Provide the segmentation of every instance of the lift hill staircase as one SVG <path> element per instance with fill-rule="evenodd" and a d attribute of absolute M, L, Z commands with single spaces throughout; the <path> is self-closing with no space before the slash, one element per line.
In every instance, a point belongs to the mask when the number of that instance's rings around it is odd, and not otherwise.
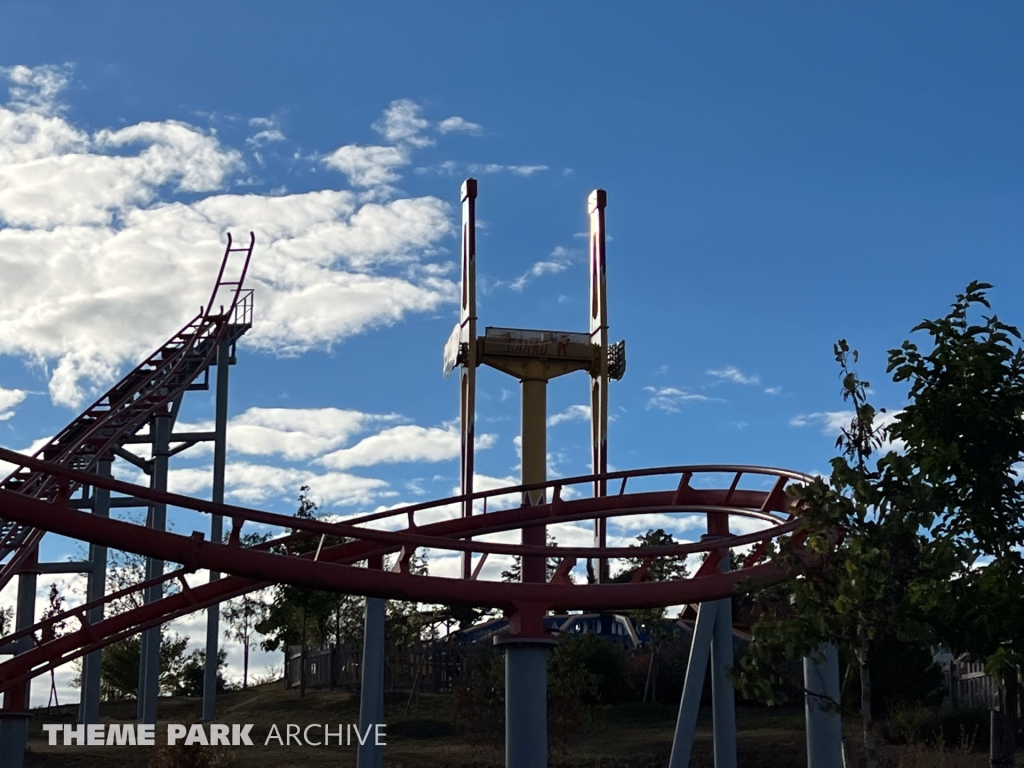
<path fill-rule="evenodd" d="M 186 390 L 208 388 L 210 366 L 215 360 L 219 345 L 226 340 L 233 345 L 252 325 L 253 291 L 243 287 L 256 239 L 251 232 L 248 245 L 233 247 L 230 232 L 218 275 L 207 306 L 178 332 L 36 452 L 36 457 L 82 471 L 94 471 L 100 458 L 112 459 L 115 451 L 147 424 L 152 417 L 173 409 Z M 35 559 L 38 544 L 45 531 L 5 520 L 0 508 L 0 590 L 4 587 L 26 562 Z M 21 467 L 0 482 L 0 488 L 44 500 L 70 496 L 77 486 L 59 480 L 46 473 Z"/>

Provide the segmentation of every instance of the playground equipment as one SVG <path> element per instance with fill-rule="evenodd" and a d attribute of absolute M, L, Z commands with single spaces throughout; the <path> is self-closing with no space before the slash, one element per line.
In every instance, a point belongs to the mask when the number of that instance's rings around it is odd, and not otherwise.
<path fill-rule="evenodd" d="M 20 766 L 26 735 L 29 680 L 67 662 L 84 657 L 81 723 L 96 722 L 100 649 L 142 631 L 144 639 L 138 717 L 142 722 L 156 722 L 156 666 L 149 655 L 158 649 L 159 624 L 208 608 L 208 659 L 216 659 L 218 604 L 223 601 L 279 582 L 367 597 L 360 724 L 383 722 L 383 600 L 391 599 L 500 608 L 507 616 L 506 764 L 512 768 L 546 766 L 546 648 L 555 640 L 545 633 L 543 617 L 550 610 L 601 610 L 700 605 L 686 686 L 699 692 L 709 648 L 715 685 L 716 766 L 735 766 L 735 734 L 727 667 L 731 660 L 730 595 L 787 578 L 785 570 L 763 559 L 769 541 L 787 536 L 800 546 L 799 520 L 785 486 L 810 479 L 796 472 L 760 467 L 709 465 L 607 472 L 607 383 L 624 369 L 624 347 L 609 344 L 604 289 L 604 192 L 591 195 L 591 334 L 491 330 L 476 338 L 475 296 L 475 180 L 463 186 L 462 316 L 446 352 L 446 374 L 461 366 L 462 494 L 367 515 L 336 524 L 223 504 L 228 370 L 237 340 L 252 324 L 252 298 L 243 285 L 255 238 L 243 249 L 232 248 L 230 237 L 211 300 L 198 316 L 32 458 L 0 449 L 0 459 L 18 467 L 0 486 L 1 584 L 19 575 L 17 631 L 0 639 L 0 653 L 16 654 L 0 665 L 0 765 Z M 473 407 L 476 365 L 488 364 L 524 380 L 523 481 L 519 486 L 480 492 L 473 490 Z M 591 374 L 594 474 L 549 480 L 544 477 L 543 383 L 553 375 L 583 369 Z M 649 513 L 705 515 L 709 533 L 699 543 L 639 548 L 607 547 L 607 519 Z M 201 439 L 215 444 L 213 500 L 207 501 L 166 492 L 168 458 Z M 84 570 L 90 577 L 88 602 L 38 623 L 33 615 L 37 573 Z M 214 433 L 173 433 L 173 423 L 183 395 L 191 388 L 208 386 L 211 366 L 217 365 L 217 410 Z M 146 579 L 114 594 L 104 593 L 105 556 L 108 546 L 147 557 Z M 47 531 L 90 543 L 89 562 L 40 564 L 37 545 Z M 463 566 L 459 579 L 415 574 L 408 566 L 416 550 L 460 553 Z M 642 580 L 657 558 L 708 552 L 694 577 L 660 582 Z M 548 547 L 545 526 L 594 520 L 595 542 L 592 547 Z M 167 505 L 211 515 L 210 537 L 167 532 L 164 526 Z M 695 700 L 684 693 L 671 765 L 685 765 L 696 719 Z M 514 584 L 483 579 L 483 565 L 489 555 L 521 556 L 523 582 Z M 109 466 L 117 456 L 151 471 L 149 488 L 113 480 Z M 295 531 L 266 544 L 246 546 L 241 535 L 248 522 Z M 608 582 L 608 560 L 640 556 L 643 564 L 628 584 Z M 143 505 L 150 510 L 145 526 L 108 517 L 111 507 Z M 145 596 L 139 608 L 106 617 L 103 607 L 133 592 Z M 591 581 L 575 585 L 569 574 L 580 559 L 599 564 Z M 370 744 L 359 747 L 359 768 L 382 765 L 383 749 Z M 729 532 L 732 517 L 761 520 L 764 530 L 739 536 Z M 811 768 L 838 767 L 838 741 L 827 744 Z M 729 549 L 754 546 L 741 569 L 729 570 Z M 57 638 L 38 632 L 46 626 L 73 618 L 78 625 Z M 203 718 L 213 719 L 213 678 L 207 668 Z M 520 530 L 521 544 L 496 543 L 480 537 Z M 153 458 L 145 463 L 124 446 L 152 442 Z M 184 577 L 199 568 L 211 571 L 209 583 L 191 587 Z M 833 668 L 812 659 L 810 669 L 830 684 Z M 233 253 L 244 252 L 243 263 L 224 277 Z M 811 717 L 838 719 L 825 710 L 813 712 L 808 704 L 810 754 Z M 319 545 L 299 555 L 294 544 L 312 540 Z M 545 572 L 548 558 L 559 560 L 552 576 Z M 226 542 L 221 527 L 224 516 L 232 521 Z"/>

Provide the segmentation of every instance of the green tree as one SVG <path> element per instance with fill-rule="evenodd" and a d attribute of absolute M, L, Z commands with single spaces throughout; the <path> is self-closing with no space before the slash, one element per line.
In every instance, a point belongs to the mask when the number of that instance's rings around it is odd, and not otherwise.
<path fill-rule="evenodd" d="M 685 554 L 651 559 L 640 556 L 625 559 L 625 567 L 612 577 L 612 582 L 629 582 L 638 571 L 646 565 L 646 572 L 641 580 L 646 582 L 686 578 L 688 574 Z M 638 543 L 630 545 L 631 548 L 670 546 L 679 544 L 671 534 L 660 528 L 650 529 L 645 533 L 636 537 Z"/>
<path fill-rule="evenodd" d="M 60 593 L 56 583 L 51 583 L 48 595 L 48 604 L 40 618 L 41 622 L 51 621 L 40 629 L 40 639 L 42 643 L 49 642 L 62 635 L 67 625 L 66 620 L 55 620 L 55 618 L 63 612 L 65 599 Z M 55 678 L 55 670 L 51 670 L 51 685 L 49 702 L 59 706 Z"/>
<path fill-rule="evenodd" d="M 101 663 L 101 697 L 107 701 L 116 701 L 136 697 L 139 675 L 141 640 L 140 635 L 134 635 L 107 646 L 104 650 Z M 159 681 L 161 694 L 170 695 L 176 693 L 186 661 L 184 653 L 189 643 L 189 638 L 161 631 L 159 660 L 160 664 Z"/>
<path fill-rule="evenodd" d="M 141 640 L 139 634 L 112 643 L 102 650 L 101 663 L 101 697 L 108 702 L 136 697 L 139 673 Z M 169 695 L 174 693 L 180 673 L 186 660 L 184 655 L 191 638 L 169 633 L 165 626 L 160 627 L 160 661 L 159 684 L 161 693 Z M 145 558 L 141 555 L 109 549 L 105 591 L 109 594 L 135 586 L 145 580 Z M 110 617 L 143 606 L 143 594 L 139 591 L 129 591 L 121 597 L 108 603 L 105 608 L 106 617 Z M 81 686 L 81 659 L 74 662 L 78 674 L 69 682 L 72 687 Z M 176 589 L 176 585 L 164 583 L 165 595 Z"/>
<path fill-rule="evenodd" d="M 186 656 L 174 684 L 174 695 L 192 697 L 202 697 L 205 683 L 205 666 L 206 654 L 204 649 L 196 649 Z M 219 649 L 217 654 L 218 666 L 216 680 L 216 687 L 217 693 L 222 693 L 227 687 L 223 672 L 227 665 L 227 653 L 225 649 Z"/>
<path fill-rule="evenodd" d="M 831 461 L 832 473 L 793 490 L 799 507 L 808 551 L 815 560 L 810 569 L 797 551 L 787 546 L 779 556 L 802 574 L 784 588 L 790 593 L 789 601 L 778 601 L 778 589 L 768 593 L 763 613 L 753 627 L 753 641 L 734 673 L 742 693 L 770 701 L 776 700 L 791 678 L 779 660 L 811 655 L 821 643 L 832 643 L 856 657 L 860 671 L 860 703 L 865 751 L 869 768 L 879 765 L 873 725 L 870 664 L 872 647 L 888 632 L 906 639 L 922 637 L 927 630 L 913 599 L 932 574 L 930 545 L 921 532 L 928 516 L 912 506 L 893 505 L 878 488 L 894 459 L 891 451 L 871 468 L 868 460 L 883 444 L 885 435 L 876 422 L 876 412 L 866 398 L 868 382 L 860 380 L 849 364 L 857 362 L 857 355 L 843 339 L 833 349 L 841 371 L 843 399 L 853 405 L 853 417 L 836 442 L 842 454 Z"/>
<path fill-rule="evenodd" d="M 649 655 L 647 673 L 641 702 L 646 703 L 649 696 L 652 702 L 656 700 L 658 655 L 659 647 L 670 634 L 663 621 L 665 614 L 665 608 L 636 609 L 629 613 L 640 630 L 647 633 Z M 638 557 L 625 559 L 625 566 L 611 578 L 612 582 L 629 582 L 644 568 L 641 580 L 647 582 L 687 578 L 686 555 L 651 558 Z M 636 536 L 637 543 L 629 546 L 634 548 L 677 545 L 673 535 L 660 528 L 648 530 L 645 534 Z"/>
<path fill-rule="evenodd" d="M 249 660 L 249 652 L 256 644 L 254 638 L 256 631 L 256 626 L 262 619 L 266 611 L 266 605 L 258 596 L 250 593 L 230 601 L 223 605 L 221 614 L 227 624 L 227 628 L 224 633 L 226 638 L 239 642 L 243 649 L 243 689 L 247 689 Z"/>
<path fill-rule="evenodd" d="M 888 373 L 909 387 L 907 403 L 887 431 L 875 427 L 875 411 L 866 401 L 866 387 L 848 367 L 849 349 L 844 341 L 836 346 L 836 355 L 843 372 L 843 397 L 854 402 L 855 418 L 837 441 L 843 455 L 833 460 L 831 477 L 797 490 L 809 551 L 819 557 L 815 570 L 790 584 L 792 610 L 777 601 L 755 628 L 755 640 L 737 675 L 740 684 L 770 697 L 776 660 L 805 654 L 815 642 L 831 640 L 852 649 L 860 662 L 862 711 L 869 762 L 876 762 L 870 731 L 871 678 L 868 669 L 871 650 L 883 637 L 940 639 L 956 651 L 970 651 L 985 658 L 989 672 L 1001 678 L 1005 717 L 1003 760 L 1011 760 L 1024 642 L 1024 573 L 1020 549 L 1024 541 L 1024 488 L 1018 472 L 1024 453 L 1024 355 L 1019 331 L 993 315 L 971 320 L 979 308 L 991 309 L 985 293 L 992 286 L 974 281 L 958 296 L 949 314 L 937 320 L 925 320 L 911 331 L 929 335 L 931 349 L 925 353 L 910 339 L 889 353 Z M 898 445 L 870 467 L 867 460 L 887 436 Z"/>
<path fill-rule="evenodd" d="M 986 295 L 991 285 L 974 281 L 958 297 L 947 317 L 922 322 L 913 330 L 930 336 L 931 350 L 925 354 L 911 340 L 890 352 L 888 368 L 895 380 L 909 383 L 910 402 L 896 418 L 890 434 L 905 445 L 903 461 L 895 465 L 883 493 L 895 501 L 901 497 L 934 516 L 933 534 L 944 542 L 955 565 L 954 579 L 939 585 L 929 597 L 930 619 L 953 650 L 974 652 L 985 659 L 987 670 L 1001 680 L 1005 716 L 1003 758 L 1012 762 L 1019 683 L 1024 657 L 1024 564 L 1020 553 L 1024 540 L 1024 489 L 1018 465 L 1024 458 L 1024 355 L 1019 331 L 992 314 L 972 322 L 972 315 L 981 309 L 992 310 Z"/>
<path fill-rule="evenodd" d="M 0 638 L 13 633 L 15 621 L 13 606 L 7 606 L 7 607 L 0 609 Z"/>
<path fill-rule="evenodd" d="M 279 584 L 272 588 L 272 598 L 265 611 L 254 626 L 256 632 L 264 636 L 261 645 L 265 650 L 271 651 L 291 645 L 325 647 L 333 640 L 336 645 L 357 648 L 361 642 L 362 626 L 362 598 L 332 592 L 300 588 L 285 584 Z M 295 515 L 299 519 L 317 519 L 320 506 L 312 499 L 309 486 L 302 486 L 298 497 L 299 505 Z M 295 544 L 292 551 L 300 554 L 314 550 L 319 546 L 328 547 L 343 543 L 341 539 L 325 537 L 321 546 L 319 537 Z"/>
<path fill-rule="evenodd" d="M 502 571 L 501 577 L 502 581 L 512 583 L 519 583 L 522 578 L 522 557 L 514 554 L 512 563 L 507 570 Z M 549 581 L 555 573 L 561 561 L 559 557 L 547 557 L 545 564 L 546 579 Z M 547 530 L 545 543 L 547 547 L 558 547 L 557 539 Z M 572 580 L 571 572 L 568 577 Z"/>

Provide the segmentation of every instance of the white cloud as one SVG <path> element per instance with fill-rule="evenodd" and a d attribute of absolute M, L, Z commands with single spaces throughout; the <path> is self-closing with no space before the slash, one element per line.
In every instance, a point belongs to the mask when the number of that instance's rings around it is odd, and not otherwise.
<path fill-rule="evenodd" d="M 380 120 L 373 125 L 374 130 L 381 134 L 387 141 L 396 142 L 405 142 L 415 147 L 420 148 L 432 145 L 434 141 L 428 137 L 420 136 L 420 132 L 429 126 L 429 122 L 420 116 L 421 107 L 413 101 L 406 99 L 400 99 L 391 102 Z"/>
<path fill-rule="evenodd" d="M 439 131 L 443 134 L 451 132 L 464 132 L 476 135 L 482 132 L 483 128 L 481 125 L 466 120 L 459 116 L 453 116 L 441 121 L 437 125 Z"/>
<path fill-rule="evenodd" d="M 490 163 L 488 164 L 469 164 L 467 167 L 470 173 L 481 174 L 479 173 L 487 174 L 507 172 L 517 175 L 527 177 L 548 170 L 548 166 L 544 165 L 507 165 Z"/>
<path fill-rule="evenodd" d="M 466 173 L 476 175 L 485 174 L 508 173 L 524 177 L 528 177 L 549 169 L 547 165 L 511 165 L 491 163 L 482 164 L 478 163 L 459 163 L 450 159 L 435 166 L 423 166 L 415 168 L 415 173 L 422 175 L 432 173 L 446 177 L 452 177 L 459 173 Z M 483 222 L 478 221 L 478 229 Z"/>
<path fill-rule="evenodd" d="M 521 483 L 520 477 L 508 476 L 500 478 L 481 474 L 474 474 L 474 491 L 479 492 L 495 490 L 507 487 L 514 487 Z M 488 497 L 487 506 L 488 511 L 496 511 L 520 506 L 522 502 L 521 494 L 515 493 L 510 493 L 497 496 Z M 459 489 L 453 487 L 453 494 L 459 494 Z M 477 503 L 482 508 L 482 501 Z"/>
<path fill-rule="evenodd" d="M 822 428 L 822 434 L 831 435 L 838 435 L 843 428 L 849 425 L 854 415 L 854 411 L 850 410 L 822 412 L 806 414 L 798 414 L 790 419 L 789 425 L 795 427 L 802 427 L 818 423 Z"/>
<path fill-rule="evenodd" d="M 559 469 L 559 464 L 563 462 L 567 459 L 566 454 L 559 452 L 550 451 L 546 453 L 546 477 L 550 479 L 563 476 Z M 522 435 L 517 435 L 513 437 L 513 443 L 517 457 L 519 461 L 512 469 L 521 471 L 522 467 Z M 570 496 L 563 492 L 563 498 L 570 498 Z"/>
<path fill-rule="evenodd" d="M 15 408 L 25 399 L 28 393 L 24 390 L 16 389 L 5 389 L 0 386 L 0 421 L 4 421 L 13 417 Z"/>
<path fill-rule="evenodd" d="M 764 390 L 766 394 L 775 395 L 780 394 L 782 390 L 782 386 L 776 386 L 772 387 L 769 387 Z"/>
<path fill-rule="evenodd" d="M 521 291 L 536 278 L 549 274 L 557 274 L 566 270 L 571 264 L 571 252 L 561 246 L 557 246 L 552 252 L 548 259 L 536 262 L 521 276 L 512 281 L 510 288 L 515 291 Z"/>
<path fill-rule="evenodd" d="M 540 172 L 548 170 L 548 166 L 544 165 L 510 165 L 505 167 L 509 172 L 515 175 L 526 176 L 530 176 Z"/>
<path fill-rule="evenodd" d="M 306 469 L 233 461 L 226 466 L 225 488 L 227 500 L 247 504 L 256 504 L 269 500 L 294 500 L 299 489 L 306 484 L 310 487 L 312 495 L 325 506 L 372 505 L 390 486 L 385 480 L 361 477 L 342 472 L 319 473 Z M 212 467 L 206 466 L 172 469 L 168 474 L 168 488 L 171 492 L 192 495 L 208 492 L 211 484 Z"/>
<path fill-rule="evenodd" d="M 51 115 L 62 111 L 65 107 L 57 98 L 69 83 L 73 66 L 68 63 L 62 66 L 46 65 L 32 68 L 22 65 L 0 68 L 0 76 L 6 77 L 10 81 L 9 94 L 9 104 L 20 111 L 37 113 L 43 115 Z"/>
<path fill-rule="evenodd" d="M 723 380 L 746 385 L 755 385 L 761 383 L 758 375 L 746 375 L 741 370 L 734 366 L 727 366 L 727 368 L 707 370 L 707 374 Z"/>
<path fill-rule="evenodd" d="M 324 158 L 323 162 L 328 166 L 344 173 L 352 186 L 375 187 L 387 185 L 402 178 L 393 169 L 409 164 L 410 160 L 408 153 L 400 147 L 390 146 L 369 146 L 347 145 L 339 148 Z"/>
<path fill-rule="evenodd" d="M 344 448 L 325 455 L 318 461 L 328 468 L 339 470 L 376 465 L 381 463 L 430 462 L 446 461 L 457 458 L 461 451 L 461 440 L 459 432 L 454 427 L 442 428 L 413 425 L 400 425 L 383 430 L 377 434 L 365 438 L 350 448 Z M 477 435 L 475 446 L 479 451 L 495 445 L 496 437 L 490 434 Z"/>
<path fill-rule="evenodd" d="M 318 457 L 313 463 L 324 466 L 327 472 L 306 467 L 280 467 L 231 459 L 227 467 L 226 494 L 231 499 L 246 503 L 262 502 L 268 499 L 293 499 L 301 485 L 310 485 L 315 496 L 327 505 L 369 505 L 384 497 L 397 496 L 386 481 L 349 474 L 347 470 L 390 463 L 446 461 L 457 458 L 460 451 L 460 436 L 453 426 L 426 428 L 408 424 L 385 426 L 403 418 L 396 414 L 377 415 L 332 408 L 312 409 L 252 408 L 228 422 L 228 444 L 232 455 L 279 456 L 288 461 L 300 461 Z M 207 465 L 171 469 L 169 486 L 172 491 L 192 495 L 209 492 L 212 475 L 211 467 Z M 334 450 L 360 432 L 382 425 L 386 428 L 359 441 L 353 447 Z M 180 423 L 176 430 L 185 432 L 212 430 L 211 422 Z M 476 449 L 483 450 L 492 447 L 497 439 L 491 433 L 477 436 Z M 133 482 L 141 479 L 131 467 L 122 479 Z M 209 453 L 209 443 L 189 451 L 188 455 L 195 457 L 202 448 Z M 136 450 L 143 458 L 149 454 L 144 450 Z"/>
<path fill-rule="evenodd" d="M 251 455 L 278 455 L 287 460 L 302 460 L 321 455 L 344 444 L 354 435 L 372 425 L 397 421 L 400 417 L 396 414 L 377 415 L 333 408 L 305 409 L 265 408 L 252 408 L 232 419 L 228 426 L 228 443 L 230 451 Z"/>
<path fill-rule="evenodd" d="M 269 143 L 284 141 L 286 137 L 279 129 L 265 129 L 254 134 L 246 139 L 246 143 L 255 148 L 257 148 Z"/>
<path fill-rule="evenodd" d="M 831 436 L 838 436 L 843 429 L 848 429 L 856 413 L 850 409 L 841 411 L 819 412 L 807 414 L 798 414 L 790 419 L 789 425 L 795 427 L 802 427 L 814 425 L 821 427 L 821 434 Z M 891 426 L 902 411 L 898 410 L 890 412 L 877 412 L 875 418 L 875 427 L 885 429 Z M 898 440 L 894 441 L 886 439 L 878 450 L 883 454 L 891 450 L 899 451 L 903 449 L 905 444 Z"/>
<path fill-rule="evenodd" d="M 204 192 L 219 189 L 230 173 L 243 168 L 239 152 L 221 147 L 217 139 L 181 122 L 143 123 L 115 131 L 101 130 L 91 137 L 75 130 L 60 117 L 45 118 L 37 114 L 0 108 L 0 219 L 10 227 L 51 230 L 66 226 L 111 226 L 116 217 L 126 217 L 136 208 L 151 203 L 166 184 L 181 192 Z M 142 146 L 137 154 L 109 155 L 104 152 L 131 145 Z"/>
<path fill-rule="evenodd" d="M 20 449 L 10 448 L 9 449 L 28 456 L 32 456 L 52 439 L 52 435 L 34 440 L 28 447 Z M 7 477 L 16 467 L 14 465 L 4 461 L 0 461 L 0 479 Z"/>
<path fill-rule="evenodd" d="M 563 411 L 548 417 L 547 422 L 548 427 L 556 426 L 561 423 L 575 421 L 588 421 L 591 417 L 591 406 L 587 405 L 572 405 Z"/>
<path fill-rule="evenodd" d="M 682 405 L 688 402 L 698 402 L 721 401 L 717 398 L 713 398 L 703 395 L 689 392 L 684 389 L 673 387 L 658 387 L 646 386 L 643 390 L 651 393 L 646 406 L 648 409 L 653 408 L 673 413 L 680 412 Z"/>
<path fill-rule="evenodd" d="M 432 197 L 367 202 L 351 191 L 325 190 L 278 196 L 217 194 L 243 166 L 240 153 L 197 128 L 176 121 L 150 122 L 90 134 L 69 123 L 51 103 L 59 92 L 63 70 L 14 68 L 5 71 L 21 90 L 17 100 L 0 107 L 0 222 L 0 295 L 0 354 L 26 357 L 50 372 L 49 392 L 54 402 L 74 407 L 115 379 L 123 365 L 151 351 L 206 303 L 226 232 L 256 231 L 257 245 L 250 271 L 250 284 L 257 289 L 255 325 L 242 343 L 277 354 L 297 354 L 313 348 L 327 348 L 350 335 L 401 320 L 410 312 L 430 311 L 455 298 L 456 288 L 440 271 L 416 267 L 451 230 L 448 205 Z M 345 146 L 332 155 L 340 166 L 347 155 L 354 185 L 385 184 L 404 150 L 395 147 L 357 148 L 346 153 Z M 23 89 L 35 87 L 36 102 Z M 188 203 L 175 197 L 188 192 Z"/>

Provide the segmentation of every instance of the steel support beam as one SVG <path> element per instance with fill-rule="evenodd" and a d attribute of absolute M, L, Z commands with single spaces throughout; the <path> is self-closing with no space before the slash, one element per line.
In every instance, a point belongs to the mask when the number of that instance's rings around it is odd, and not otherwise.
<path fill-rule="evenodd" d="M 598 188 L 592 192 L 588 200 L 588 211 L 590 219 L 590 276 L 589 323 L 591 342 L 601 348 L 597 368 L 591 371 L 591 441 L 593 473 L 602 474 L 607 472 L 608 396 L 609 375 L 608 368 L 608 347 L 609 343 L 607 310 L 605 210 L 607 203 L 607 192 Z M 605 548 L 607 539 L 607 518 L 599 518 L 594 521 L 594 546 Z M 599 558 L 595 574 L 598 583 L 608 582 L 608 559 Z M 607 496 L 607 481 L 599 478 L 594 485 L 594 497 Z"/>
<path fill-rule="evenodd" d="M 14 711 L 0 710 L 0 766 L 7 768 L 23 768 L 28 736 L 28 728 L 29 722 L 32 718 L 32 713 L 27 711 L 16 712 Z"/>
<path fill-rule="evenodd" d="M 840 699 L 840 681 L 838 655 L 835 645 L 823 643 L 812 656 L 803 658 L 808 768 L 842 768 L 842 722 L 838 707 Z"/>
<path fill-rule="evenodd" d="M 524 485 L 545 482 L 547 465 L 546 446 L 546 391 L 547 381 L 543 379 L 523 379 L 522 384 L 521 462 L 521 480 Z M 546 566 L 544 557 L 522 557 L 521 582 L 542 584 L 546 582 Z M 522 528 L 521 541 L 523 545 L 545 546 L 546 542 L 546 526 L 530 526 Z M 545 489 L 538 489 L 523 494 L 522 505 L 527 506 L 537 506 L 545 503 Z"/>
<path fill-rule="evenodd" d="M 38 574 L 44 574 L 91 573 L 93 564 L 89 561 L 64 561 L 62 562 L 50 562 L 38 564 Z"/>
<path fill-rule="evenodd" d="M 157 700 L 159 689 L 161 626 L 156 626 L 142 632 L 137 710 L 137 719 L 143 724 L 155 724 L 157 719 Z M 153 448 L 153 470 L 151 480 L 151 488 L 164 492 L 167 487 L 169 441 L 172 425 L 172 417 L 168 412 L 153 417 L 151 428 L 154 437 Z M 157 531 L 164 531 L 166 527 L 166 503 L 153 503 L 149 509 L 147 527 Z M 146 558 L 146 580 L 156 578 L 164 573 L 164 559 Z M 162 585 L 154 585 L 145 590 L 144 603 L 154 603 L 162 598 Z"/>
<path fill-rule="evenodd" d="M 735 690 L 729 677 L 729 670 L 733 663 L 733 638 L 731 597 L 699 604 L 670 759 L 669 768 L 686 768 L 690 761 L 700 702 L 708 661 L 710 655 L 713 708 L 713 737 L 715 768 L 737 768 L 736 747 Z M 709 529 L 715 531 L 708 536 L 728 534 L 728 522 L 725 516 L 708 513 Z M 724 573 L 731 571 L 731 554 L 725 550 L 719 563 L 719 570 Z"/>
<path fill-rule="evenodd" d="M 216 371 L 215 434 L 211 501 L 220 504 L 224 503 L 226 460 L 226 437 L 228 413 L 228 392 L 230 357 L 230 342 L 226 339 L 221 341 L 217 352 Z M 215 716 L 219 639 L 219 625 L 220 603 L 207 609 L 207 629 L 203 695 L 202 722 L 211 722 Z M 220 543 L 223 538 L 223 516 L 212 514 L 210 541 Z M 209 582 L 217 581 L 222 574 L 210 570 Z"/>
<path fill-rule="evenodd" d="M 460 330 L 459 335 L 460 349 L 466 349 L 460 372 L 461 463 L 460 468 L 460 480 L 461 494 L 473 494 L 474 484 L 475 399 L 477 355 L 475 200 L 477 196 L 477 180 L 470 178 L 463 183 L 461 192 L 462 214 Z M 470 579 L 472 570 L 472 552 L 465 552 L 461 554 L 462 579 Z M 470 517 L 473 513 L 473 499 L 467 499 L 462 502 L 462 517 Z"/>
<path fill-rule="evenodd" d="M 7 691 L 4 695 L 3 707 L 0 711 L 0 765 L 12 768 L 22 768 L 27 744 L 28 733 L 31 680 L 27 681 Z M 15 629 L 20 630 L 32 626 L 35 622 L 35 607 L 37 587 L 37 573 L 38 551 L 35 547 L 25 561 L 19 574 L 16 601 Z M 27 650 L 32 644 L 22 641 L 22 651 Z"/>
<path fill-rule="evenodd" d="M 359 728 L 361 734 L 366 734 L 365 743 L 358 745 L 357 768 L 382 768 L 384 748 L 375 743 L 375 725 L 385 724 L 384 699 L 384 656 L 386 601 L 380 598 L 367 598 L 365 603 L 364 624 L 364 636 L 361 677 Z"/>
<path fill-rule="evenodd" d="M 110 498 L 109 503 L 109 508 L 135 508 L 148 507 L 151 503 L 143 499 L 136 497 L 119 496 Z M 76 499 L 69 502 L 69 506 L 76 509 L 92 509 L 94 500 L 90 499 Z"/>
<path fill-rule="evenodd" d="M 691 756 L 700 703 L 716 622 L 719 601 L 699 603 L 684 681 L 683 688 L 670 757 L 669 768 L 687 768 Z"/>
<path fill-rule="evenodd" d="M 728 671 L 733 666 L 733 627 L 731 598 L 725 598 L 717 601 L 713 638 L 711 646 L 711 662 L 713 709 L 713 735 L 715 768 L 737 768 L 735 690 Z M 731 571 L 731 556 L 727 549 L 723 554 L 719 567 L 722 572 Z"/>
<path fill-rule="evenodd" d="M 506 692 L 505 711 L 506 728 L 505 737 L 505 768 L 543 768 L 548 765 L 547 715 L 547 654 L 554 641 L 547 639 L 528 640 L 512 637 L 504 640 L 506 656 L 505 661 Z"/>
<path fill-rule="evenodd" d="M 95 724 L 99 722 L 99 707 L 101 683 L 101 672 L 102 650 L 97 650 L 83 657 L 81 678 L 82 682 L 78 720 L 79 724 Z M 89 550 L 89 559 L 91 566 L 87 582 L 87 602 L 101 599 L 105 592 L 107 561 L 107 547 L 90 543 Z M 109 517 L 110 505 L 110 490 L 96 486 L 93 491 L 92 497 L 93 505 L 92 511 L 94 515 L 105 518 Z M 101 605 L 90 609 L 86 618 L 93 627 L 104 619 L 104 607 Z M 102 477 L 111 477 L 112 460 L 108 458 L 101 458 L 97 465 L 97 474 Z"/>

